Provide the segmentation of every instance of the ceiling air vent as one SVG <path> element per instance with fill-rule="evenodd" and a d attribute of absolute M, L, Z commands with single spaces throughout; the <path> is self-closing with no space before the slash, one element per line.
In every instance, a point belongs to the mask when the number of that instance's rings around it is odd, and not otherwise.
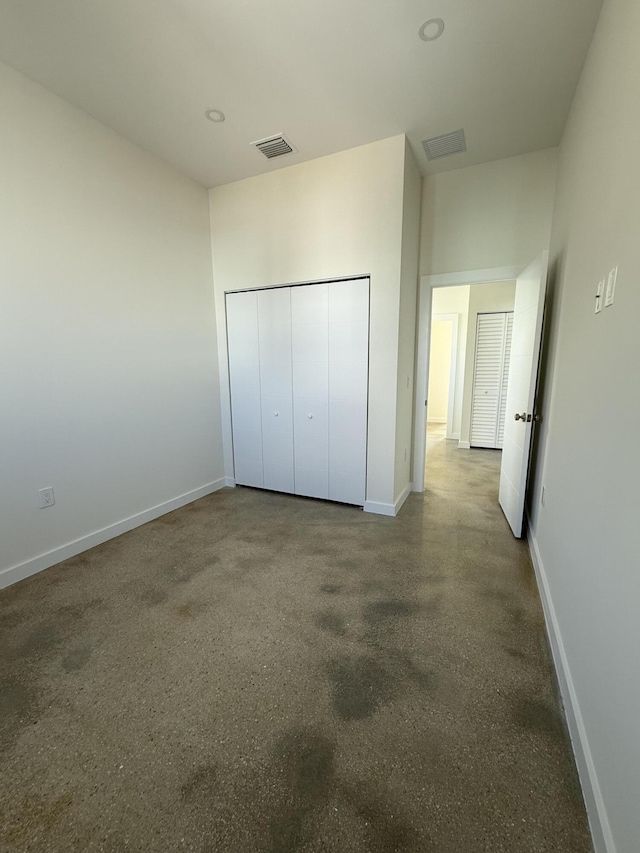
<path fill-rule="evenodd" d="M 295 152 L 296 150 L 283 134 L 279 134 L 251 143 L 251 145 L 255 146 L 267 159 L 271 159 Z"/>
<path fill-rule="evenodd" d="M 422 143 L 428 159 L 432 160 L 467 151 L 464 130 L 461 129 L 456 131 L 448 133 L 423 141 Z"/>

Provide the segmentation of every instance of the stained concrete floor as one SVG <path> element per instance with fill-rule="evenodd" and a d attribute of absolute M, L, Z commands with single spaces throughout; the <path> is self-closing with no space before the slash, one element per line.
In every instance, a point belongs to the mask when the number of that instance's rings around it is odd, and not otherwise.
<path fill-rule="evenodd" d="M 525 545 L 513 539 L 496 503 L 499 452 L 459 450 L 436 435 L 430 440 L 427 493 L 411 496 L 397 519 L 375 517 L 353 508 L 246 489 L 223 490 L 5 590 L 0 595 L 0 849 L 4 851 L 158 851 L 390 853 L 397 851 L 452 853 L 585 853 L 591 849 L 584 811 L 554 691 L 539 602 Z"/>

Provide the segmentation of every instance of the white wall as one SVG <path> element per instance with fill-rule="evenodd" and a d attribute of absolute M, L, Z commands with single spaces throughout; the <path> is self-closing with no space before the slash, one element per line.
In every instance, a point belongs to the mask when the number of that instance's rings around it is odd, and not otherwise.
<path fill-rule="evenodd" d="M 225 460 L 227 475 L 232 476 L 233 466 L 231 443 L 224 303 L 224 291 L 367 274 L 371 276 L 369 438 L 367 500 L 390 505 L 394 502 L 396 438 L 396 413 L 401 285 L 405 152 L 405 136 L 396 137 L 213 189 L 210 194 L 213 259 L 223 397 L 223 428 L 225 432 Z"/>
<path fill-rule="evenodd" d="M 402 236 L 399 325 L 396 421 L 395 476 L 394 481 L 394 503 L 401 501 L 408 493 L 411 487 L 412 448 L 416 322 L 420 228 L 420 212 L 422 180 L 409 144 L 405 138 L 404 187 L 402 221 Z"/>
<path fill-rule="evenodd" d="M 457 344 L 454 409 L 453 424 L 447 426 L 447 438 L 460 439 L 463 401 L 465 366 L 468 322 L 470 285 L 434 288 L 432 299 L 432 315 L 452 313 L 458 315 L 458 340 Z"/>
<path fill-rule="evenodd" d="M 506 281 L 487 284 L 478 284 L 470 286 L 469 306 L 465 361 L 460 442 L 463 447 L 468 446 L 470 438 L 471 414 L 471 405 L 473 386 L 473 375 L 475 363 L 475 353 L 477 322 L 478 313 L 513 311 L 515 299 L 515 281 Z"/>
<path fill-rule="evenodd" d="M 600 803 L 605 840 L 611 828 L 607 848 L 596 833 L 599 850 L 635 853 L 640 849 L 640 566 L 638 543 L 640 460 L 638 438 L 640 419 L 640 336 L 637 329 L 640 312 L 640 157 L 640 113 L 638 106 L 640 71 L 640 4 L 635 0 L 606 0 L 561 145 L 558 190 L 552 242 L 551 320 L 543 385 L 543 420 L 538 438 L 531 530 L 540 565 L 543 584 L 553 609 L 555 634 L 565 657 L 560 659 L 577 719 L 573 734 L 582 727 L 584 758 L 580 763 L 589 806 Z M 618 278 L 614 305 L 594 315 L 594 296 L 598 280 L 617 264 Z M 545 507 L 540 507 L 541 485 L 545 485 Z"/>
<path fill-rule="evenodd" d="M 554 196 L 557 148 L 541 151 L 430 176 L 423 181 L 420 274 L 424 275 L 511 266 L 524 267 L 549 245 Z"/>
<path fill-rule="evenodd" d="M 218 389 L 207 199 L 206 191 L 33 82 L 0 64 L 0 100 L 3 112 L 0 139 L 0 281 L 2 308 L 0 315 L 1 378 L 0 455 L 1 583 L 7 583 L 110 537 L 113 528 L 88 541 L 84 537 L 195 490 L 208 489 L 222 474 Z M 56 506 L 38 509 L 38 489 L 54 486 Z"/>
<path fill-rule="evenodd" d="M 450 385 L 451 353 L 453 325 L 451 320 L 441 320 L 434 318 L 431 324 L 430 353 L 429 360 L 429 391 L 427 411 L 427 423 L 447 423 Z"/>

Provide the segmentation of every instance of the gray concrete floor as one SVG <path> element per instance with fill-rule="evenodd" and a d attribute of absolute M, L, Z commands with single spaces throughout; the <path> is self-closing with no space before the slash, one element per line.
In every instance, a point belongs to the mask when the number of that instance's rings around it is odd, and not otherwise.
<path fill-rule="evenodd" d="M 461 451 L 434 432 L 429 442 L 427 493 L 410 497 L 397 520 L 373 516 L 354 508 L 245 489 L 223 490 L 1 592 L 0 596 L 0 848 L 4 851 L 214 851 L 224 853 L 311 851 L 480 853 L 484 851 L 585 853 L 591 849 L 582 801 L 555 695 L 539 602 L 525 544 L 513 539 L 497 505 L 498 451 Z"/>

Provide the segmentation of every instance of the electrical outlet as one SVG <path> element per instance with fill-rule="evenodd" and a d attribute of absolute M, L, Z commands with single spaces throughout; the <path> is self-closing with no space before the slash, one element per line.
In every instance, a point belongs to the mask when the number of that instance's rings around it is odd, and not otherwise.
<path fill-rule="evenodd" d="M 541 504 L 543 508 L 545 505 L 546 491 L 546 487 L 542 485 L 541 494 Z"/>
<path fill-rule="evenodd" d="M 48 487 L 39 490 L 40 508 L 44 508 L 52 506 L 55 504 L 55 499 L 53 487 Z"/>

